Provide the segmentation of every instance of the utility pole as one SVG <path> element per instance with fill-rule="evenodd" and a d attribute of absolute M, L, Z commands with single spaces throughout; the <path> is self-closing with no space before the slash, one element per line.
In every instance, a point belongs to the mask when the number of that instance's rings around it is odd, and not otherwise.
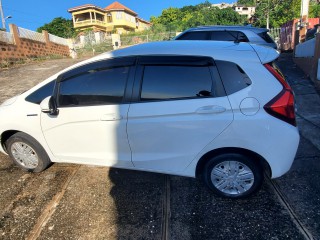
<path fill-rule="evenodd" d="M 307 27 L 308 21 L 309 4 L 309 0 L 302 0 L 301 3 L 301 12 L 300 16 L 299 33 L 299 42 L 304 42 L 306 38 Z"/>
<path fill-rule="evenodd" d="M 2 0 L 0 0 L 0 11 L 2 23 L 2 28 L 5 30 L 6 29 L 5 20 L 2 7 Z"/>
<path fill-rule="evenodd" d="M 270 19 L 269 20 L 270 15 L 269 17 L 270 9 L 269 10 L 270 6 L 270 0 L 268 0 L 267 7 L 267 17 L 266 21 L 267 19 L 267 24 L 266 28 L 269 29 L 269 25 Z"/>

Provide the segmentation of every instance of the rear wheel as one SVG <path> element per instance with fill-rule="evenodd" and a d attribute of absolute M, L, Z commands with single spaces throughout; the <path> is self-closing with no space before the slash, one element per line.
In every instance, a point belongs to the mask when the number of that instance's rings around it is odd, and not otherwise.
<path fill-rule="evenodd" d="M 260 189 L 263 181 L 263 170 L 258 162 L 243 155 L 239 154 L 224 154 L 215 157 L 209 160 L 205 166 L 203 174 L 204 181 L 209 188 L 214 192 L 220 196 L 232 198 L 242 198 L 251 195 Z"/>
<path fill-rule="evenodd" d="M 20 132 L 11 136 L 6 142 L 6 146 L 8 153 L 15 164 L 19 166 L 22 169 L 29 172 L 40 172 L 47 168 L 51 163 L 51 162 L 47 154 L 41 145 L 33 138 L 25 133 Z"/>

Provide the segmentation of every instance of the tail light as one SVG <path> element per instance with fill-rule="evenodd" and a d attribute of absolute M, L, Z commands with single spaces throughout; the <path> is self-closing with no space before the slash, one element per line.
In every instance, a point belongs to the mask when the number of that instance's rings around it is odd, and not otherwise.
<path fill-rule="evenodd" d="M 288 123 L 294 126 L 296 126 L 295 114 L 294 97 L 293 92 L 291 88 L 284 78 L 280 71 L 274 66 L 270 64 L 264 64 L 264 65 L 271 74 L 280 82 L 283 87 L 283 89 L 277 96 L 267 103 L 264 107 L 265 111 L 271 115 Z"/>

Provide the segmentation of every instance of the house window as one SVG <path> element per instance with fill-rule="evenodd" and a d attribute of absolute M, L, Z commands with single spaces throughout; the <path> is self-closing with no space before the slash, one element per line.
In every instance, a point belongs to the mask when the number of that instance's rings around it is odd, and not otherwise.
<path fill-rule="evenodd" d="M 130 15 L 129 14 L 125 14 L 126 21 L 130 21 Z"/>
<path fill-rule="evenodd" d="M 107 22 L 110 23 L 112 22 L 112 17 L 111 13 L 108 13 L 107 16 Z"/>
<path fill-rule="evenodd" d="M 118 19 L 122 19 L 122 13 L 123 12 L 119 11 L 117 12 L 116 13 L 116 18 Z"/>

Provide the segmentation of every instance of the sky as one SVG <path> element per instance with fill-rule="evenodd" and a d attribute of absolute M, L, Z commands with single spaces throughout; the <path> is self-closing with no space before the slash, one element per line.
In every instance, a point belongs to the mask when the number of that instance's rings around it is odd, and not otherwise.
<path fill-rule="evenodd" d="M 103 8 L 111 4 L 114 0 L 80 0 L 76 1 L 56 0 L 0 0 L 2 2 L 3 10 L 5 18 L 11 16 L 12 18 L 6 19 L 6 27 L 8 32 L 8 24 L 12 23 L 20 27 L 32 30 L 34 31 L 45 24 L 50 22 L 57 17 L 63 17 L 71 20 L 71 14 L 67 12 L 67 9 L 85 4 L 93 4 Z M 178 7 L 178 8 L 189 5 L 194 5 L 205 2 L 205 0 L 117 0 L 122 4 L 139 14 L 138 16 L 149 21 L 151 16 L 157 16 L 161 15 L 162 10 L 171 7 Z M 236 1 L 228 0 L 210 0 L 209 2 L 213 4 L 222 2 L 231 3 Z"/>

